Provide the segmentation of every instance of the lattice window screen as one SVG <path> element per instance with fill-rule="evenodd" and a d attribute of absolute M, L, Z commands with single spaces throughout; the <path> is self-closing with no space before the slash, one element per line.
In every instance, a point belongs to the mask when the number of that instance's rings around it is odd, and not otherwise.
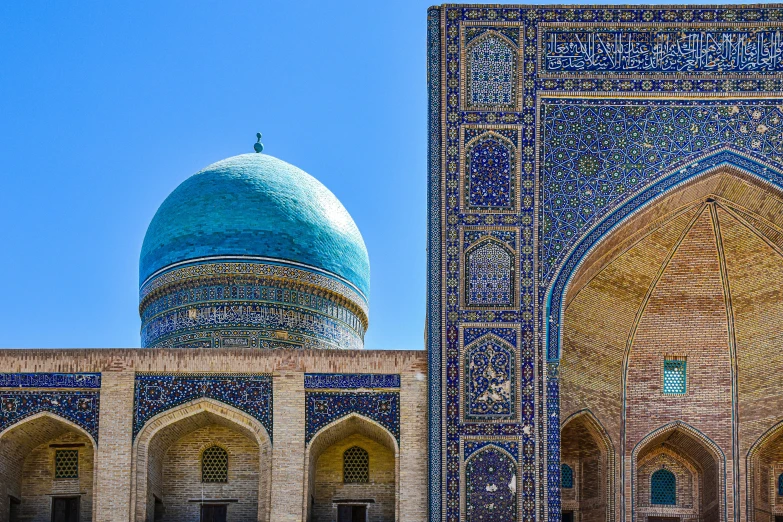
<path fill-rule="evenodd" d="M 664 394 L 682 394 L 686 393 L 686 360 L 682 359 L 667 359 L 664 359 L 664 377 L 663 390 Z"/>
<path fill-rule="evenodd" d="M 783 496 L 783 473 L 778 476 L 777 486 L 778 494 L 779 496 Z"/>
<path fill-rule="evenodd" d="M 202 452 L 202 483 L 224 483 L 228 482 L 228 456 L 226 450 L 218 446 L 211 446 Z"/>
<path fill-rule="evenodd" d="M 55 479 L 59 479 L 78 478 L 78 450 L 55 450 Z"/>
<path fill-rule="evenodd" d="M 650 490 L 651 492 L 651 504 L 656 505 L 676 505 L 676 477 L 671 471 L 664 469 L 660 469 L 652 474 Z"/>
<path fill-rule="evenodd" d="M 367 451 L 357 445 L 346 450 L 343 455 L 343 469 L 344 483 L 365 483 L 369 482 L 369 457 Z"/>
<path fill-rule="evenodd" d="M 562 488 L 568 489 L 573 488 L 573 470 L 570 466 L 566 464 L 561 464 L 561 480 Z"/>

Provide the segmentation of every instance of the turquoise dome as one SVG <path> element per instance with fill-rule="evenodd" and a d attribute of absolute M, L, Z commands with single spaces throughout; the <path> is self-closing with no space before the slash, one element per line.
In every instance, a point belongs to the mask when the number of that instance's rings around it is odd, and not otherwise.
<path fill-rule="evenodd" d="M 232 157 L 210 165 L 183 182 L 163 202 L 149 226 L 142 247 L 140 259 L 140 284 L 160 270 L 175 264 L 211 257 L 246 256 L 292 262 L 323 270 L 348 281 L 369 299 L 369 257 L 362 237 L 352 218 L 337 198 L 318 180 L 296 167 L 269 155 L 252 153 Z"/>

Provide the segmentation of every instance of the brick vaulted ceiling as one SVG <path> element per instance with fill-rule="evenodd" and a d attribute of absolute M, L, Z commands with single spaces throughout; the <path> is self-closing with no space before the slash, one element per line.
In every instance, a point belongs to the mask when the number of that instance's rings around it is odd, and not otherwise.
<path fill-rule="evenodd" d="M 783 273 L 783 193 L 743 173 L 729 168 L 701 177 L 660 199 L 613 232 L 588 255 L 573 278 L 566 294 L 563 335 L 561 420 L 584 408 L 593 412 L 615 442 L 621 440 L 624 358 L 657 345 L 661 355 L 678 350 L 678 344 L 698 342 L 686 332 L 700 323 L 708 326 L 713 346 L 724 346 L 728 355 L 734 346 L 737 353 L 739 414 L 747 441 L 763 432 L 777 412 L 764 412 L 764 405 L 779 384 L 765 368 L 783 366 Z"/>

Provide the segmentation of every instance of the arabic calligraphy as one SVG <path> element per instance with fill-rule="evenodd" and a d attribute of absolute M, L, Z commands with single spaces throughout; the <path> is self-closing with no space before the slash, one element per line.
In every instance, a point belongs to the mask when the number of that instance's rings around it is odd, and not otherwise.
<path fill-rule="evenodd" d="M 101 384 L 101 377 L 100 373 L 0 373 L 0 387 L 29 388 L 100 388 Z"/>
<path fill-rule="evenodd" d="M 766 30 L 745 31 L 550 31 L 543 35 L 543 67 L 550 72 L 673 72 L 738 73 L 757 72 L 778 73 L 783 71 L 783 33 L 779 30 Z"/>

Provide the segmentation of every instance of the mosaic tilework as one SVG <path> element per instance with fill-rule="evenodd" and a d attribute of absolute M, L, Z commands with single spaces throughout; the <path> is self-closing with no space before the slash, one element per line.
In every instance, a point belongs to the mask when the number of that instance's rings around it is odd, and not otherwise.
<path fill-rule="evenodd" d="M 466 347 L 464 359 L 465 419 L 469 421 L 493 419 L 506 419 L 515 417 L 516 391 L 516 354 L 512 347 L 493 336 L 487 336 Z"/>
<path fill-rule="evenodd" d="M 517 478 L 516 462 L 509 455 L 493 446 L 488 447 L 474 454 L 467 460 L 465 468 L 466 492 L 465 508 L 466 512 L 466 520 L 473 522 L 484 522 L 497 521 L 512 522 L 517 520 L 517 494 L 516 490 Z"/>
<path fill-rule="evenodd" d="M 306 410 L 306 442 L 309 443 L 318 431 L 325 426 L 352 413 L 356 413 L 377 422 L 388 430 L 399 442 L 400 432 L 399 392 L 305 392 Z"/>
<path fill-rule="evenodd" d="M 265 428 L 271 440 L 273 432 L 272 376 L 256 374 L 239 375 L 225 374 L 156 374 L 138 373 L 135 378 L 133 435 L 134 439 L 149 420 L 155 416 L 179 405 L 201 398 L 213 399 L 243 411 L 258 420 Z"/>
<path fill-rule="evenodd" d="M 141 338 L 143 347 L 218 347 L 336 349 L 361 349 L 368 322 L 366 299 L 352 287 L 334 278 L 302 269 L 257 260 L 242 262 L 211 262 L 197 264 L 165 272 L 152 278 L 143 285 L 140 291 Z M 224 335 L 229 330 L 247 330 L 247 335 Z"/>
<path fill-rule="evenodd" d="M 718 147 L 730 146 L 747 154 L 783 165 L 783 111 L 778 100 L 687 100 L 683 101 L 655 100 L 636 101 L 612 99 L 592 100 L 547 99 L 542 100 L 542 160 L 541 164 L 543 219 L 541 226 L 543 282 L 550 281 L 562 260 L 580 237 L 610 211 L 665 175 Z"/>
<path fill-rule="evenodd" d="M 98 391 L 0 391 L 0 432 L 14 424 L 26 418 L 41 412 L 50 412 L 70 421 L 83 428 L 98 443 L 98 429 L 100 396 Z"/>
<path fill-rule="evenodd" d="M 370 388 L 400 388 L 401 383 L 399 374 L 339 374 L 317 373 L 312 373 L 304 375 L 304 387 L 307 389 L 347 389 Z"/>
<path fill-rule="evenodd" d="M 514 107 L 516 103 L 516 76 L 517 72 L 516 57 L 517 51 L 516 47 L 499 33 L 488 32 L 469 43 L 467 51 L 468 105 L 472 107 Z"/>
<path fill-rule="evenodd" d="M 467 459 L 474 453 L 490 445 L 504 449 L 516 462 L 517 458 L 518 446 L 516 441 L 505 440 L 501 439 L 483 440 L 471 440 L 469 439 L 464 441 L 464 457 Z"/>
<path fill-rule="evenodd" d="M 101 373 L 0 373 L 0 388 L 70 388 L 99 389 L 101 385 Z"/>
<path fill-rule="evenodd" d="M 513 305 L 513 297 L 515 289 L 514 278 L 515 255 L 501 243 L 492 239 L 487 239 L 467 250 L 465 256 L 466 274 L 466 282 L 465 298 L 467 306 L 494 306 L 507 307 Z"/>
<path fill-rule="evenodd" d="M 465 196 L 465 206 L 471 210 L 513 210 L 515 206 L 516 194 L 516 157 L 515 146 L 503 136 L 492 132 L 486 132 L 469 143 L 466 153 L 466 161 L 468 172 L 466 177 Z"/>
<path fill-rule="evenodd" d="M 502 432 L 521 436 L 523 484 L 519 497 L 522 520 L 560 518 L 559 405 L 559 368 L 560 308 L 567 279 L 587 251 L 612 227 L 655 196 L 712 167 L 731 164 L 777 184 L 781 137 L 779 101 L 770 94 L 782 91 L 780 25 L 783 13 L 779 6 L 667 6 L 593 7 L 448 5 L 428 10 L 429 154 L 428 314 L 430 381 L 430 519 L 457 522 L 465 518 L 457 493 L 463 486 L 459 472 L 464 471 L 458 448 L 462 437 Z M 461 424 L 461 327 L 474 322 L 521 324 L 521 335 L 515 346 L 520 353 L 520 416 L 518 424 Z M 518 285 L 514 309 L 472 309 L 467 306 L 464 230 L 480 226 L 515 227 L 520 241 L 514 246 Z M 519 209 L 480 211 L 469 208 L 464 179 L 471 163 L 465 145 L 480 133 L 515 128 L 520 181 Z M 516 50 L 518 68 L 516 106 L 472 106 L 471 48 L 490 36 L 511 45 Z"/>

